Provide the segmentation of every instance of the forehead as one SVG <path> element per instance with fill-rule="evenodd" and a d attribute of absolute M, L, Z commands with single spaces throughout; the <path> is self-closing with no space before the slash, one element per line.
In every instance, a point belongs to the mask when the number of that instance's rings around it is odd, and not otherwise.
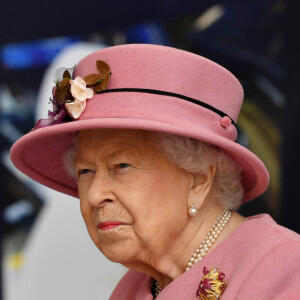
<path fill-rule="evenodd" d="M 126 150 L 130 151 L 135 150 L 139 152 L 149 151 L 149 150 L 153 151 L 156 147 L 155 146 L 156 139 L 153 133 L 148 131 L 138 130 L 116 129 L 95 129 L 89 130 L 80 131 L 78 137 L 78 154 L 82 154 L 85 150 L 92 149 L 99 149 L 102 153 L 109 152 L 117 152 Z"/>

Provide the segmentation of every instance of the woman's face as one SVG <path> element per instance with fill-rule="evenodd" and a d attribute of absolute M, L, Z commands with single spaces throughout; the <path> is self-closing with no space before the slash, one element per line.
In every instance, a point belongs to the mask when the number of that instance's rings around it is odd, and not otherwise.
<path fill-rule="evenodd" d="M 78 183 L 81 211 L 90 235 L 96 245 L 110 260 L 128 265 L 136 261 L 149 262 L 153 255 L 161 256 L 174 246 L 173 242 L 183 233 L 188 220 L 187 209 L 189 192 L 191 184 L 191 175 L 169 162 L 163 153 L 158 150 L 155 145 L 155 137 L 151 132 L 135 130 L 98 129 L 79 132 L 78 150 L 75 160 L 76 173 L 78 174 Z"/>

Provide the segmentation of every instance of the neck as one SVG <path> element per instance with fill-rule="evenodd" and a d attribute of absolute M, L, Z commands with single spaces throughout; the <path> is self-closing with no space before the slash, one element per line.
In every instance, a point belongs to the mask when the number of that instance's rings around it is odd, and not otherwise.
<path fill-rule="evenodd" d="M 208 206 L 202 207 L 197 216 L 189 218 L 187 225 L 184 231 L 168 250 L 168 251 L 157 253 L 154 256 L 152 251 L 144 263 L 130 263 L 126 264 L 127 267 L 146 273 L 152 277 L 157 281 L 161 288 L 163 288 L 183 273 L 184 273 L 188 263 L 191 257 L 205 238 L 212 226 L 224 209 L 221 205 L 216 202 Z M 206 255 L 211 251 L 244 221 L 244 218 L 234 212 L 228 223 L 220 235 L 206 253 Z"/>

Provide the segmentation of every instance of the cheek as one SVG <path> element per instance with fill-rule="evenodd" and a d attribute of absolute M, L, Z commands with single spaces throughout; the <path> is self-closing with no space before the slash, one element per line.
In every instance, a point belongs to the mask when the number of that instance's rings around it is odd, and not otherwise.
<path fill-rule="evenodd" d="M 82 198 L 86 197 L 87 194 L 89 189 L 93 182 L 94 178 L 94 174 L 90 173 L 92 174 L 88 174 L 81 176 L 81 179 L 78 179 L 78 189 L 79 197 Z"/>
<path fill-rule="evenodd" d="M 187 219 L 186 207 L 187 199 L 187 185 L 181 176 L 160 172 L 151 173 L 151 176 L 141 176 L 136 178 L 133 184 L 127 184 L 120 192 L 120 197 L 126 195 L 126 190 L 130 197 L 123 197 L 127 200 L 124 204 L 126 208 L 133 218 L 135 223 L 135 231 L 139 238 L 145 243 L 149 244 L 153 238 L 165 234 L 170 234 L 172 231 L 172 235 L 186 225 Z"/>
<path fill-rule="evenodd" d="M 99 250 L 101 245 L 100 242 L 98 235 L 97 229 L 93 223 L 92 220 L 92 209 L 87 205 L 81 205 L 81 213 L 83 218 L 86 225 L 87 230 L 89 235 L 93 242 L 97 247 Z"/>
<path fill-rule="evenodd" d="M 156 179 L 152 176 L 145 176 L 145 174 L 140 175 L 138 172 L 135 176 L 130 178 L 129 180 L 119 181 L 118 184 L 115 184 L 115 190 L 117 195 L 121 202 L 128 211 L 134 215 L 140 216 L 143 211 L 147 212 L 147 210 L 151 208 L 155 201 L 154 193 L 157 183 Z"/>
<path fill-rule="evenodd" d="M 87 202 L 80 199 L 80 206 L 81 214 L 83 218 L 89 233 L 91 234 L 92 229 L 93 231 L 94 226 L 92 220 L 92 211 L 91 207 Z"/>
<path fill-rule="evenodd" d="M 155 219 L 159 226 L 163 225 L 168 226 L 170 230 L 174 227 L 179 227 L 186 223 L 187 219 L 186 208 L 188 197 L 186 190 L 181 181 L 168 180 L 171 179 L 167 177 L 165 178 L 162 177 L 156 184 L 154 189 L 152 191 L 152 199 L 156 199 L 153 202 L 152 213 L 155 215 Z"/>
<path fill-rule="evenodd" d="M 182 211 L 182 209 L 186 207 L 188 198 L 188 182 L 184 176 L 182 176 L 180 172 L 174 172 L 162 172 L 157 174 L 155 183 L 152 190 L 153 198 L 158 199 L 158 203 L 159 207 L 163 209 L 166 215 L 171 212 L 178 211 Z"/>
<path fill-rule="evenodd" d="M 90 236 L 94 243 L 98 246 L 97 230 L 93 222 L 92 215 L 92 207 L 84 197 L 82 193 L 79 193 L 80 199 L 80 206 L 81 214 L 83 218 L 86 225 L 86 227 Z"/>
<path fill-rule="evenodd" d="M 91 208 L 90 206 L 86 200 L 87 189 L 81 184 L 79 182 L 78 187 L 78 191 L 80 202 L 80 208 L 82 216 L 85 222 L 87 222 L 91 214 Z"/>

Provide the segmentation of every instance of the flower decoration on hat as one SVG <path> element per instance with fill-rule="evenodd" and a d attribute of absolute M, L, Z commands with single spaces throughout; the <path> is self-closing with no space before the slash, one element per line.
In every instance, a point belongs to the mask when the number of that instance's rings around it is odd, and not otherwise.
<path fill-rule="evenodd" d="M 232 120 L 227 116 L 223 116 L 220 121 L 221 126 L 225 128 L 231 125 L 232 124 Z"/>
<path fill-rule="evenodd" d="M 48 119 L 40 119 L 33 129 L 37 129 L 39 128 L 70 121 L 78 119 L 84 111 L 88 100 L 92 98 L 94 95 L 106 90 L 110 80 L 111 73 L 109 65 L 105 62 L 97 59 L 96 64 L 99 74 L 90 74 L 82 78 L 77 76 L 74 80 L 68 68 L 64 70 L 62 81 L 57 80 L 52 92 L 53 96 L 50 100 L 53 105 L 53 111 L 48 110 Z"/>
<path fill-rule="evenodd" d="M 219 268 L 214 268 L 212 267 L 209 271 L 205 266 L 203 269 L 203 275 L 196 293 L 196 296 L 202 300 L 216 300 L 220 299 L 227 285 L 228 284 L 224 281 L 225 275 Z"/>

